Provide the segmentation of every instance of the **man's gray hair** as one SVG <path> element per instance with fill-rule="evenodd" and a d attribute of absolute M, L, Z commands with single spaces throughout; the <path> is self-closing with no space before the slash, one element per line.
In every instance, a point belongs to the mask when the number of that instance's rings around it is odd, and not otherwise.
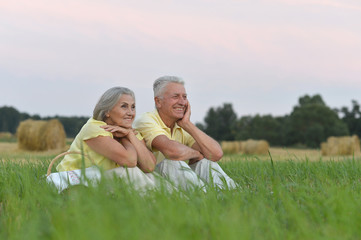
<path fill-rule="evenodd" d="M 116 104 L 119 100 L 122 95 L 125 94 L 132 96 L 135 100 L 135 96 L 133 91 L 127 88 L 123 87 L 114 87 L 109 89 L 100 97 L 100 98 L 93 111 L 93 118 L 96 120 L 103 121 L 106 119 L 106 115 Z"/>
<path fill-rule="evenodd" d="M 175 76 L 163 76 L 157 79 L 156 79 L 153 85 L 154 98 L 155 97 L 160 97 L 163 93 L 165 87 L 170 83 L 176 83 L 184 85 L 184 81 L 179 77 Z"/>

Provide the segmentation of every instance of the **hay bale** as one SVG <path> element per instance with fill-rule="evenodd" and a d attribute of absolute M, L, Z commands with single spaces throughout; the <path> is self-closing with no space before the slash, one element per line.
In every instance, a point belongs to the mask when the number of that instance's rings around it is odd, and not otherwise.
<path fill-rule="evenodd" d="M 43 151 L 53 149 L 63 149 L 65 146 L 65 142 L 66 136 L 63 125 L 59 121 L 55 119 L 48 121 L 37 120 L 33 120 L 29 119 L 21 122 L 17 130 L 18 145 L 19 149 L 35 151 Z"/>
<path fill-rule="evenodd" d="M 324 143 L 321 143 L 321 154 L 324 156 L 326 156 L 328 151 L 328 144 L 326 142 L 322 142 Z"/>
<path fill-rule="evenodd" d="M 221 147 L 224 153 L 240 153 L 241 151 L 241 142 L 239 141 L 222 141 L 221 143 Z"/>
<path fill-rule="evenodd" d="M 360 153 L 360 141 L 357 135 L 352 135 L 354 136 L 333 137 L 328 137 L 327 142 L 321 143 L 321 152 L 323 156 L 327 156 L 348 155 L 359 155 Z"/>
<path fill-rule="evenodd" d="M 256 140 L 250 139 L 246 141 L 242 141 L 242 151 L 246 154 L 267 154 L 269 150 L 269 144 L 267 141 L 263 140 Z"/>

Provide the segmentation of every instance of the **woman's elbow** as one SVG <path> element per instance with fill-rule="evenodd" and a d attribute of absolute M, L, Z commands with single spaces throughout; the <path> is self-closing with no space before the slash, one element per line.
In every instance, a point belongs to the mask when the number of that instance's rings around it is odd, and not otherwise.
<path fill-rule="evenodd" d="M 154 171 L 155 169 L 155 164 L 151 164 L 151 165 L 143 167 L 141 170 L 143 170 L 143 172 L 148 173 L 150 173 Z"/>
<path fill-rule="evenodd" d="M 119 165 L 123 167 L 132 168 L 136 167 L 137 165 L 136 161 L 123 161 L 120 163 L 118 162 Z"/>
<path fill-rule="evenodd" d="M 135 155 L 135 157 L 131 156 L 125 156 L 127 157 L 122 157 L 115 160 L 119 165 L 124 167 L 133 168 L 137 166 L 137 159 Z"/>
<path fill-rule="evenodd" d="M 133 168 L 137 166 L 137 162 L 135 161 L 131 161 L 125 165 L 129 168 Z"/>

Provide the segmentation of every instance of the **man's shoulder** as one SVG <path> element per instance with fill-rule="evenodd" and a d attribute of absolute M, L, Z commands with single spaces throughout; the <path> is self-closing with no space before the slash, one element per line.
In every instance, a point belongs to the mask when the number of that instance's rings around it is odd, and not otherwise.
<path fill-rule="evenodd" d="M 157 112 L 156 110 L 152 110 L 154 111 L 145 112 L 140 115 L 139 118 L 140 119 L 155 118 L 157 113 Z"/>
<path fill-rule="evenodd" d="M 135 128 L 139 128 L 139 127 L 144 125 L 145 124 L 159 124 L 158 114 L 156 110 L 154 110 L 154 111 L 142 113 L 134 122 L 134 126 Z"/>

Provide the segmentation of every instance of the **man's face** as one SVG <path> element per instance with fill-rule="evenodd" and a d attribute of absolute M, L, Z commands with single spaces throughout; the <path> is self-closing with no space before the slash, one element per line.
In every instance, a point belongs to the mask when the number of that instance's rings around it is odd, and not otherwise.
<path fill-rule="evenodd" d="M 187 95 L 184 87 L 182 84 L 174 83 L 168 83 L 166 86 L 162 95 L 160 98 L 156 98 L 156 103 L 159 114 L 166 117 L 170 120 L 176 121 L 183 118 L 186 109 L 188 104 Z"/>

